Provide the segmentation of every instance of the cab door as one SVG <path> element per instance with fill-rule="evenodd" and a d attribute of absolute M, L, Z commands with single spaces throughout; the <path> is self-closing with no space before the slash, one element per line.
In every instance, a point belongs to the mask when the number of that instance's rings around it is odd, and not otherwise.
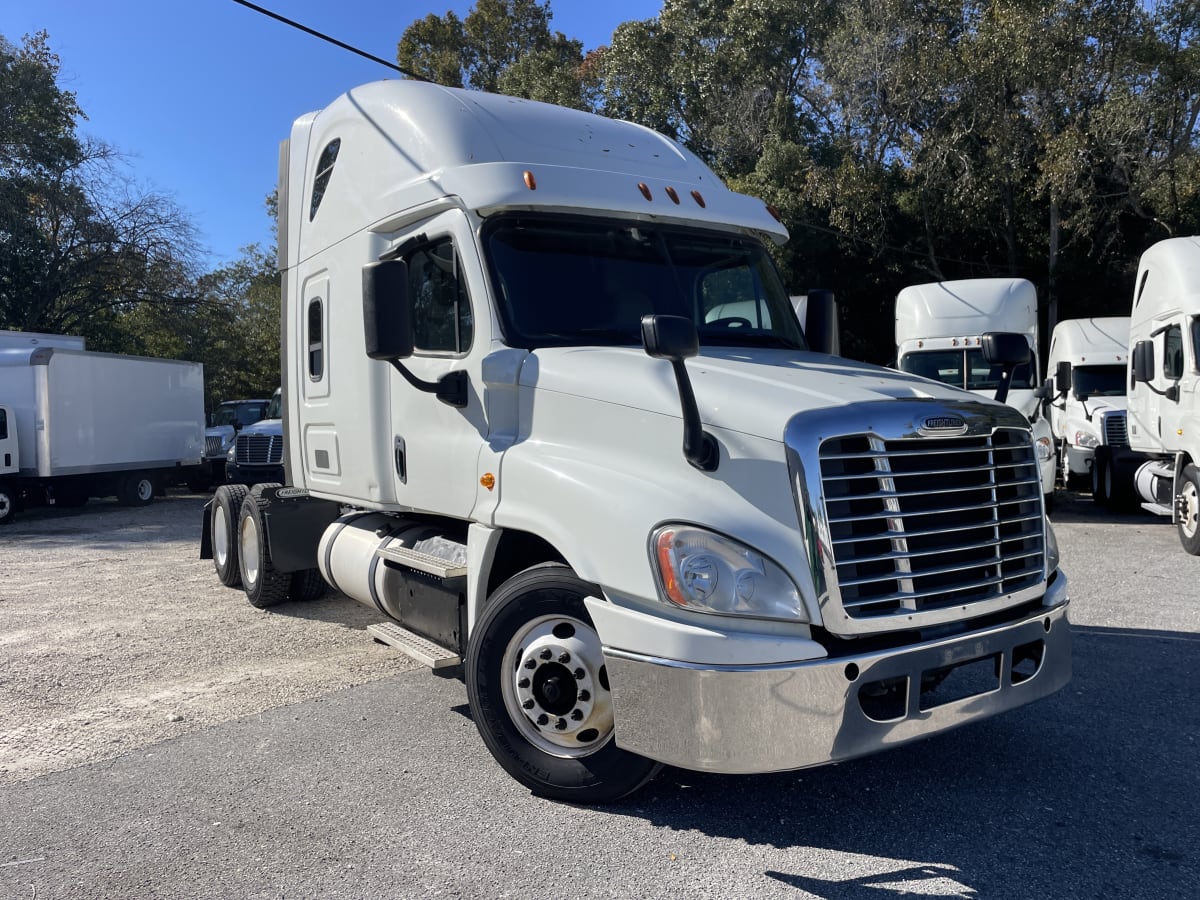
<path fill-rule="evenodd" d="M 409 383 L 399 371 L 392 370 L 389 383 L 392 465 L 396 502 L 406 508 L 467 519 L 474 508 L 479 486 L 478 459 L 488 437 L 481 364 L 491 340 L 486 284 L 472 235 L 461 212 L 451 211 L 415 227 L 396 241 L 407 264 L 414 336 L 414 353 L 402 363 L 414 377 L 432 384 L 451 372 L 466 372 L 465 406 L 451 405 Z"/>

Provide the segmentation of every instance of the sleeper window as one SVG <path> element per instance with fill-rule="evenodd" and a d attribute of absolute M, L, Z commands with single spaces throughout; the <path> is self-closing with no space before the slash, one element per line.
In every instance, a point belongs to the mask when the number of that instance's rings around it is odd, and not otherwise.
<path fill-rule="evenodd" d="M 319 299 L 310 300 L 308 308 L 308 339 L 307 343 L 308 357 L 308 373 L 310 378 L 315 381 L 319 381 L 323 375 L 324 345 L 322 315 L 322 305 Z"/>
<path fill-rule="evenodd" d="M 329 183 L 340 146 L 340 139 L 336 139 L 327 145 L 323 151 L 318 162 L 312 192 L 310 208 L 310 222 L 314 217 L 322 201 Z"/>

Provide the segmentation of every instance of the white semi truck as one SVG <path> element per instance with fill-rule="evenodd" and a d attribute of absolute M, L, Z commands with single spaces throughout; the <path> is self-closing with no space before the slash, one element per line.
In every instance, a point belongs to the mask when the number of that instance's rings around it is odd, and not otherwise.
<path fill-rule="evenodd" d="M 91 352 L 84 349 L 81 338 L 44 335 L 26 336 L 17 331 L 0 340 L 0 523 L 9 522 L 24 503 L 49 499 L 61 506 L 80 506 L 91 497 L 114 496 L 125 505 L 145 505 L 169 482 L 186 479 L 201 462 L 204 446 L 203 366 L 199 363 Z"/>
<path fill-rule="evenodd" d="M 1168 239 L 1154 244 L 1141 256 L 1133 297 L 1129 335 L 1130 357 L 1129 362 L 1128 427 L 1130 447 L 1151 457 L 1137 471 L 1134 482 L 1147 510 L 1172 517 L 1185 551 L 1200 556 L 1200 318 L 1200 235 Z"/>
<path fill-rule="evenodd" d="M 665 763 L 697 770 L 738 773 L 790 770 L 861 756 L 1021 706 L 1060 689 L 1071 677 L 1068 590 L 1043 502 L 1028 420 L 1007 406 L 929 382 L 820 353 L 831 331 L 803 332 L 762 239 L 784 242 L 787 232 L 763 202 L 730 192 L 692 153 L 646 128 L 534 102 L 408 81 L 361 85 L 295 124 L 281 151 L 282 391 L 286 484 L 219 487 L 205 517 L 201 553 L 257 607 L 308 596 L 325 582 L 391 620 L 372 632 L 433 666 L 462 674 L 479 734 L 502 767 L 538 794 L 574 802 L 604 802 L 634 791 Z M 827 293 L 809 292 L 808 317 L 832 324 Z"/>
<path fill-rule="evenodd" d="M 1091 489 L 1095 501 L 1109 507 L 1120 506 L 1133 497 L 1133 473 L 1145 457 L 1130 450 L 1127 434 L 1126 408 L 1129 316 L 1063 320 L 1054 327 L 1047 357 L 1048 386 L 1044 405 L 1056 443 L 1060 475 L 1066 488 Z"/>
<path fill-rule="evenodd" d="M 899 291 L 895 305 L 896 367 L 902 371 L 931 379 L 984 396 L 998 396 L 1001 389 L 1005 391 L 1004 401 L 1025 416 L 1031 424 L 1043 492 L 1048 506 L 1052 502 L 1056 476 L 1053 438 L 1049 421 L 1042 415 L 1039 386 L 1037 302 L 1036 288 L 1027 280 L 1018 278 L 983 278 L 912 285 Z M 999 335 L 1019 334 L 1028 347 L 1028 358 L 1007 373 L 1008 383 L 1003 383 L 1004 365 L 984 357 L 984 335 Z"/>

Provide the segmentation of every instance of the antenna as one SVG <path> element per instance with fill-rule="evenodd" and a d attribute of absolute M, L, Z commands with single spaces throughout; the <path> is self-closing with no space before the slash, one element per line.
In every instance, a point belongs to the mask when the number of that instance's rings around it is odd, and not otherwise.
<path fill-rule="evenodd" d="M 238 4 L 316 37 L 377 63 L 392 69 L 412 79 L 425 82 L 430 80 L 395 64 L 373 55 L 264 8 L 244 0 L 233 0 Z"/>

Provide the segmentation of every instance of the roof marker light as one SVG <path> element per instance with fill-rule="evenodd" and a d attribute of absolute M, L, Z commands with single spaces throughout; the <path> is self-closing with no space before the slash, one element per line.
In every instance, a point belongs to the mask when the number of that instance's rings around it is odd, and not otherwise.
<path fill-rule="evenodd" d="M 652 194 L 648 186 L 644 183 L 638 183 L 637 187 L 646 200 L 651 201 L 652 199 Z"/>
<path fill-rule="evenodd" d="M 535 177 L 531 171 L 527 170 L 523 172 L 523 180 L 528 189 L 532 191 L 537 189 L 537 185 Z"/>
<path fill-rule="evenodd" d="M 674 204 L 678 205 L 680 201 L 678 194 L 674 188 L 670 186 L 666 186 L 665 191 Z"/>
<path fill-rule="evenodd" d="M 706 208 L 706 203 L 703 197 L 698 190 L 691 191 L 691 195 L 697 204 L 702 208 Z"/>
<path fill-rule="evenodd" d="M 777 209 L 777 208 L 770 204 L 766 204 L 766 209 L 771 216 L 778 222 L 782 223 L 781 215 Z"/>

